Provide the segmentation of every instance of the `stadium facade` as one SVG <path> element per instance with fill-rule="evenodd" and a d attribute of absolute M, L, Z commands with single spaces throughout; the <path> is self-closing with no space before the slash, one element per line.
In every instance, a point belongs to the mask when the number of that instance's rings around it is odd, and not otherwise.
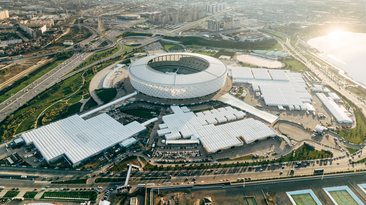
<path fill-rule="evenodd" d="M 138 91 L 147 95 L 159 98 L 168 99 L 185 99 L 196 98 L 209 95 L 221 89 L 225 83 L 228 70 L 225 64 L 215 58 L 200 54 L 186 53 L 168 53 L 149 56 L 138 60 L 131 64 L 129 68 L 129 73 L 131 84 Z"/>

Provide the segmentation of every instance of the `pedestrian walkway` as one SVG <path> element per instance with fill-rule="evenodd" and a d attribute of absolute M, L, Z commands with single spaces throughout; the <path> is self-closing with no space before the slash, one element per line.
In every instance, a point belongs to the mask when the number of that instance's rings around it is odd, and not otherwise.
<path fill-rule="evenodd" d="M 38 192 L 34 198 L 36 200 L 40 199 L 42 196 L 44 192 L 45 191 L 42 191 Z"/>
<path fill-rule="evenodd" d="M 3 196 L 7 193 L 8 189 L 3 189 L 0 193 L 0 198 L 5 197 Z"/>

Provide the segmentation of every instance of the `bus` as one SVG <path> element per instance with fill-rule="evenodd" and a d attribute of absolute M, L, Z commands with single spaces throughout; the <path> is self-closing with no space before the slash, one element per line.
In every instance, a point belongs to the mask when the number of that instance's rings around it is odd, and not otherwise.
<path fill-rule="evenodd" d="M 324 169 L 315 169 L 314 171 L 314 175 L 324 174 L 322 173 L 324 173 Z"/>

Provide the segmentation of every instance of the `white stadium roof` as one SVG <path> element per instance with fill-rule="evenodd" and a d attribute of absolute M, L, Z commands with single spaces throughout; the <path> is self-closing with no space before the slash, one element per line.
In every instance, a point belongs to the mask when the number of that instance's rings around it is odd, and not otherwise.
<path fill-rule="evenodd" d="M 261 140 L 269 137 L 273 137 L 277 135 L 275 131 L 268 127 L 264 124 L 251 118 L 218 125 L 213 125 L 218 123 L 217 119 L 224 118 L 229 122 L 229 119 L 234 120 L 242 119 L 245 115 L 242 111 L 239 111 L 230 107 L 221 108 L 217 110 L 206 111 L 203 113 L 195 113 L 191 112 L 185 113 L 177 106 L 171 106 L 174 114 L 163 116 L 163 121 L 168 127 L 157 132 L 162 131 L 170 134 L 163 134 L 167 140 L 178 139 L 182 139 L 182 133 L 189 133 L 193 139 L 197 138 L 200 140 L 207 152 L 212 153 L 221 150 L 227 149 L 234 146 L 239 146 L 243 145 L 243 140 L 248 144 L 257 140 Z M 187 135 L 183 136 L 187 138 Z"/>
<path fill-rule="evenodd" d="M 168 99 L 187 99 L 205 96 L 220 90 L 225 83 L 227 74 L 227 69 L 226 65 L 216 58 L 204 55 L 191 53 L 168 53 L 164 54 L 152 55 L 140 59 L 136 61 L 129 66 L 129 73 L 131 85 L 140 92 L 150 96 Z"/>
<path fill-rule="evenodd" d="M 22 134 L 22 138 L 25 140 L 26 144 L 34 144 L 47 162 L 51 162 L 65 155 L 71 163 L 75 165 L 93 155 L 97 154 L 106 149 L 135 135 L 140 132 L 146 129 L 143 125 L 135 121 L 124 126 L 105 113 L 84 121 L 80 116 L 76 115 L 57 121 L 41 127 Z"/>
<path fill-rule="evenodd" d="M 191 53 L 168 53 L 162 54 L 148 56 L 140 59 L 131 64 L 129 70 L 129 74 L 145 82 L 148 82 L 156 84 L 182 85 L 201 83 L 206 81 L 210 81 L 215 79 L 221 76 L 226 75 L 227 69 L 225 65 L 219 60 L 215 58 L 208 56 L 199 54 Z M 170 56 L 175 55 L 190 56 L 195 57 L 205 61 L 210 64 L 208 68 L 200 72 L 186 75 L 182 74 L 169 74 L 157 71 L 149 67 L 147 63 L 151 60 L 158 57 Z"/>

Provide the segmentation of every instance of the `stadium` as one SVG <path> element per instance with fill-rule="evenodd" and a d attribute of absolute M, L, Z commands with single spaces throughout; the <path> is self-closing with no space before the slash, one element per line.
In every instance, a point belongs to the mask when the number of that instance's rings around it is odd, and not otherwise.
<path fill-rule="evenodd" d="M 228 70 L 225 64 L 215 58 L 200 54 L 186 53 L 168 53 L 149 56 L 138 60 L 131 64 L 129 68 L 129 73 L 131 85 L 140 92 L 149 96 L 165 99 L 188 99 L 206 96 L 219 90 L 224 86 Z"/>

